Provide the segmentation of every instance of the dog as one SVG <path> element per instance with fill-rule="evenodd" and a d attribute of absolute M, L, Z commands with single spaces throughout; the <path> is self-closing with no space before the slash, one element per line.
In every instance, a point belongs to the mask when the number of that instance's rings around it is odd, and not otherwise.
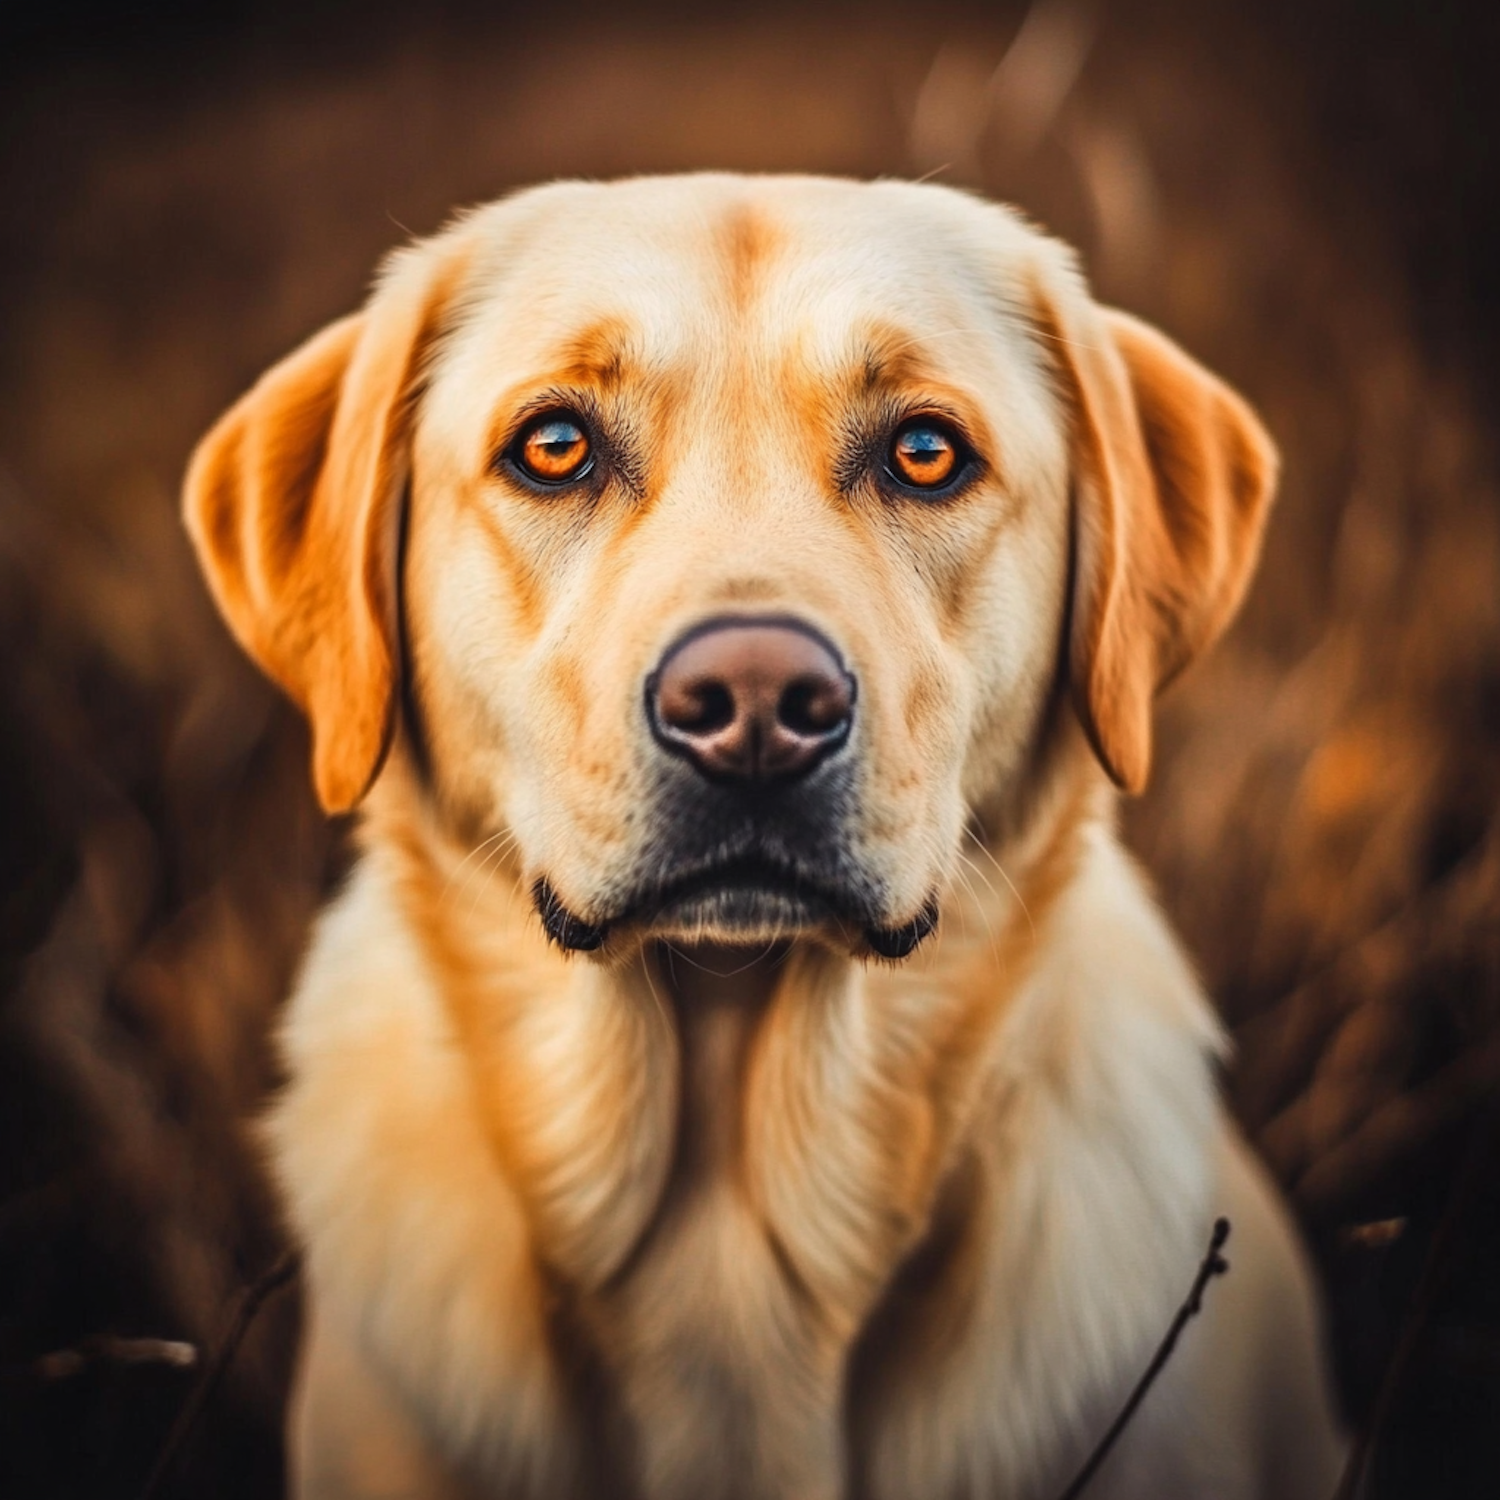
<path fill-rule="evenodd" d="M 289 1419 L 293 1491 L 301 1497 L 631 1497 L 636 1500 L 926 1500 L 1046 1496 L 1069 1481 L 1139 1378 L 1188 1289 L 1216 1215 L 1231 1219 L 1230 1264 L 1089 1489 L 1097 1497 L 1325 1497 L 1341 1458 L 1312 1279 L 1284 1208 L 1216 1096 L 1223 1032 L 1114 827 L 1116 797 L 1147 782 L 1153 696 L 1226 627 L 1251 577 L 1279 459 L 1252 409 L 1157 331 L 1092 299 L 1070 252 L 1007 209 L 940 185 L 709 174 L 540 186 L 478 210 L 389 260 L 364 310 L 323 330 L 264 376 L 198 445 L 185 484 L 185 515 L 213 593 L 236 638 L 307 714 L 315 789 L 330 814 L 360 808 L 356 868 L 317 926 L 281 1032 L 288 1079 L 265 1122 L 272 1161 L 306 1265 L 307 1321 Z"/>

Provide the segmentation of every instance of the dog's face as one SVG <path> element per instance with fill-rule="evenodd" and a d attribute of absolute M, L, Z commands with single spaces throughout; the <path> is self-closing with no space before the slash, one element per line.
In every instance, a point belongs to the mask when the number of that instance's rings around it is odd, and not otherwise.
<path fill-rule="evenodd" d="M 352 805 L 378 770 L 397 714 L 440 814 L 470 843 L 505 831 L 552 936 L 575 949 L 642 934 L 743 942 L 807 931 L 850 951 L 902 956 L 930 930 L 970 815 L 1034 772 L 1069 701 L 1106 769 L 1130 788 L 1146 776 L 1151 694 L 1221 627 L 1244 589 L 1272 482 L 1274 455 L 1253 416 L 1232 394 L 1155 333 L 1092 305 L 1062 250 L 1003 211 L 941 188 L 796 179 L 687 178 L 545 188 L 483 211 L 397 260 L 364 313 L 327 331 L 276 369 L 204 441 L 189 479 L 188 513 L 222 606 L 241 638 L 310 713 L 320 794 L 331 809 Z"/>
<path fill-rule="evenodd" d="M 567 190 L 495 219 L 498 275 L 475 278 L 469 308 L 433 360 L 413 435 L 407 602 L 415 693 L 437 780 L 478 829 L 510 828 L 554 911 L 572 914 L 571 940 L 630 922 L 674 934 L 750 938 L 832 922 L 847 942 L 898 944 L 941 887 L 971 798 L 1023 757 L 1052 677 L 1067 568 L 1066 438 L 1024 311 L 988 289 L 979 260 L 998 246 L 933 237 L 931 215 L 901 216 L 899 195 L 828 183 L 758 192 L 679 181 L 619 189 Z"/>

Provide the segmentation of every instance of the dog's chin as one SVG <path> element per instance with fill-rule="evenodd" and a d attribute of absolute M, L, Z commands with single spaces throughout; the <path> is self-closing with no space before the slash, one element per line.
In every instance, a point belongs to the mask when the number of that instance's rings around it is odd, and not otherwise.
<path fill-rule="evenodd" d="M 687 943 L 721 943 L 741 946 L 765 943 L 816 933 L 836 933 L 849 930 L 825 901 L 807 892 L 766 884 L 706 885 L 669 899 L 654 915 L 647 926 L 650 935 L 664 940 Z"/>
<path fill-rule="evenodd" d="M 898 960 L 907 957 L 937 928 L 937 902 L 931 899 L 912 920 L 892 926 L 868 922 L 842 909 L 836 897 L 800 883 L 778 881 L 753 868 L 723 872 L 722 878 L 703 877 L 660 891 L 647 908 L 612 922 L 590 922 L 567 909 L 548 882 L 540 879 L 532 891 L 536 908 L 550 939 L 566 952 L 584 952 L 602 949 L 617 930 L 626 929 L 639 937 L 689 945 L 708 944 L 747 947 L 811 936 L 856 956 Z"/>
<path fill-rule="evenodd" d="M 938 907 L 932 900 L 911 921 L 893 926 L 868 925 L 852 920 L 830 903 L 803 891 L 751 885 L 706 888 L 682 897 L 658 912 L 650 925 L 650 936 L 670 942 L 745 947 L 771 944 L 799 937 L 814 937 L 855 957 L 876 957 L 893 961 L 907 958 L 937 927 Z"/>

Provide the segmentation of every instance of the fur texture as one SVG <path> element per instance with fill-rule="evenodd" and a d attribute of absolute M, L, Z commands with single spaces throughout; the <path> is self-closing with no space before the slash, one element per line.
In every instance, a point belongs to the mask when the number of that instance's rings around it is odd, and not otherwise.
<path fill-rule="evenodd" d="M 1067 1479 L 1138 1375 L 1190 1281 L 1215 1214 L 1233 1218 L 1232 1268 L 1095 1487 L 1098 1496 L 1317 1496 L 1337 1463 L 1310 1279 L 1282 1210 L 1223 1116 L 1213 1075 L 1224 1046 L 1210 1008 L 1113 831 L 1112 790 L 1147 778 L 1152 695 L 1225 626 L 1248 582 L 1275 476 L 1274 448 L 1245 404 L 1157 333 L 1093 304 L 1066 251 L 1003 210 L 935 186 L 709 176 L 542 188 L 477 212 L 392 261 L 364 312 L 319 336 L 265 378 L 204 441 L 188 478 L 188 520 L 230 625 L 311 717 L 317 787 L 331 811 L 362 803 L 360 864 L 319 927 L 284 1026 L 290 1082 L 268 1121 L 273 1158 L 309 1262 L 311 1325 L 293 1415 L 296 1490 L 307 1497 L 468 1495 L 831 1500 L 1041 1496 Z M 660 754 L 645 726 L 640 685 L 682 631 L 723 613 L 797 615 L 834 643 L 860 684 L 849 745 L 800 786 L 736 804 Z M 892 432 L 918 420 L 957 436 L 966 467 L 942 495 L 904 491 L 882 463 Z M 589 434 L 593 466 L 561 488 L 532 484 L 512 457 L 526 421 L 560 411 Z M 939 931 L 900 966 L 870 962 L 876 934 L 911 924 L 935 901 Z M 598 945 L 587 958 L 558 951 L 537 919 L 538 892 L 582 932 Z M 748 904 L 728 876 L 750 858 L 786 871 L 786 890 Z M 687 917 L 649 899 L 682 878 L 702 888 Z"/>

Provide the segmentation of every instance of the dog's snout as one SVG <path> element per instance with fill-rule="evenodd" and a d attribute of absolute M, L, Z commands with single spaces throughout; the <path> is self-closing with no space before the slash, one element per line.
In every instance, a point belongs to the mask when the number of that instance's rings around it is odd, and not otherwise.
<path fill-rule="evenodd" d="M 804 775 L 847 740 L 853 720 L 856 685 L 832 646 L 814 629 L 796 620 L 725 618 L 695 629 L 670 648 L 647 684 L 647 710 L 655 737 L 668 749 L 686 758 L 708 777 L 751 783 L 788 781 Z"/>

